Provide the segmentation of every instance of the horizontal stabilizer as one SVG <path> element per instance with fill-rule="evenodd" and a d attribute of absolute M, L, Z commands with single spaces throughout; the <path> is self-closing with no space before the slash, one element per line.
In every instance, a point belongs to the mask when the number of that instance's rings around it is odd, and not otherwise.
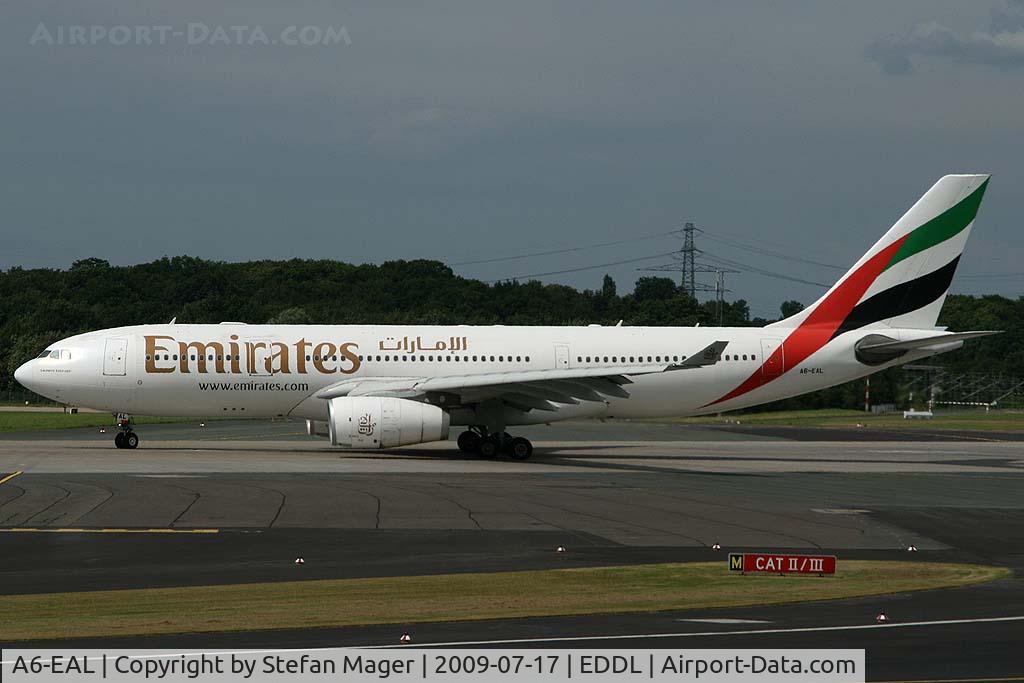
<path fill-rule="evenodd" d="M 1001 333 L 998 331 L 970 331 L 957 333 L 947 333 L 921 338 L 905 340 L 896 340 L 884 335 L 870 334 L 855 344 L 855 353 L 858 360 L 869 365 L 877 365 L 895 360 L 910 352 L 919 351 L 940 353 L 960 348 L 965 340 Z"/>
<path fill-rule="evenodd" d="M 970 339 L 983 337 L 1001 333 L 1003 331 L 967 331 L 969 332 L 950 333 L 924 338 L 902 341 L 873 342 L 858 345 L 858 351 L 878 352 L 909 351 L 944 345 L 953 342 L 960 342 Z"/>

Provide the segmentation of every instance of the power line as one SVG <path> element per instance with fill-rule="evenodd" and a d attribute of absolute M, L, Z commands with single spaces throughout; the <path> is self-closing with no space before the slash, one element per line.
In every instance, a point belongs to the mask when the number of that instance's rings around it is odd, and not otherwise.
<path fill-rule="evenodd" d="M 647 256 L 593 265 L 561 270 L 538 273 L 526 274 L 491 280 L 482 281 L 487 284 L 539 277 L 577 272 L 638 262 L 667 256 L 676 252 L 666 252 Z"/>
<path fill-rule="evenodd" d="M 713 234 L 697 229 L 701 232 L 702 238 L 762 255 L 766 255 L 781 259 L 837 270 L 845 271 L 849 268 L 833 264 L 790 255 L 770 249 L 749 244 L 739 240 L 723 237 L 721 231 L 717 231 Z M 1002 272 L 1000 273 L 970 274 L 958 274 L 956 279 L 967 280 L 1001 279 L 1006 278 L 1024 278 L 1024 272 Z M 819 283 L 811 283 L 807 281 L 795 280 L 824 287 Z"/>
<path fill-rule="evenodd" d="M 702 231 L 702 238 L 762 255 L 766 255 L 785 260 L 793 261 L 825 268 L 846 271 L 846 267 L 836 265 L 790 255 L 785 253 L 748 244 L 735 240 L 724 238 Z"/>
<path fill-rule="evenodd" d="M 489 284 L 572 273 L 639 262 L 674 255 L 678 255 L 679 251 L 671 251 L 635 258 L 560 270 L 516 275 L 490 280 L 483 280 L 484 283 Z M 794 277 L 741 263 L 733 260 L 717 256 L 705 251 L 701 255 L 709 260 L 727 267 L 737 268 L 757 274 L 772 278 L 821 287 L 827 289 L 831 285 Z M 714 268 L 707 272 L 718 272 Z"/>
<path fill-rule="evenodd" d="M 1002 273 L 994 273 L 970 275 L 957 275 L 957 279 L 984 279 L 1007 278 L 1011 278 L 1024 277 L 1024 272 L 1006 272 Z"/>
<path fill-rule="evenodd" d="M 479 264 L 484 264 L 522 259 L 534 257 L 570 253 L 592 249 L 618 245 L 668 236 L 677 231 L 673 230 L 658 233 L 636 236 L 625 239 L 561 249 L 528 253 L 524 254 L 450 263 L 450 267 Z"/>
<path fill-rule="evenodd" d="M 780 246 L 784 246 L 775 241 L 770 242 L 745 235 L 738 234 L 734 232 L 720 230 L 716 228 L 713 234 L 716 238 L 733 240 L 737 244 L 750 247 L 756 247 L 769 252 L 773 255 L 777 255 L 781 257 L 791 257 L 788 253 L 773 251 Z M 846 270 L 845 267 L 822 262 L 811 261 L 812 263 L 826 267 Z"/>
<path fill-rule="evenodd" d="M 703 256 L 712 261 L 762 275 L 768 277 L 804 284 L 812 285 L 828 289 L 831 285 L 824 284 L 819 282 L 802 279 L 737 262 L 731 259 L 720 257 L 705 251 Z"/>
<path fill-rule="evenodd" d="M 710 291 L 714 291 L 710 286 L 691 284 L 688 279 L 689 271 L 718 272 L 725 266 L 737 268 L 767 277 L 825 288 L 831 287 L 823 283 L 796 277 L 747 264 L 692 248 L 693 255 L 699 255 L 721 266 L 699 264 L 689 261 L 644 269 L 649 270 L 683 270 L 684 287 Z M 571 253 L 659 238 L 671 235 L 679 235 L 684 231 L 676 229 L 668 231 L 637 236 L 625 239 L 554 250 L 539 251 L 515 255 L 450 263 L 451 266 L 486 264 L 543 256 Z M 694 228 L 704 238 L 721 244 L 772 257 L 837 270 L 847 270 L 841 266 L 795 256 L 720 235 L 717 231 L 713 234 Z M 573 273 L 639 262 L 667 256 L 679 258 L 686 249 L 645 256 L 559 270 L 524 274 L 483 281 L 487 284 Z M 968 278 L 1024 276 L 1023 272 L 963 277 Z"/>

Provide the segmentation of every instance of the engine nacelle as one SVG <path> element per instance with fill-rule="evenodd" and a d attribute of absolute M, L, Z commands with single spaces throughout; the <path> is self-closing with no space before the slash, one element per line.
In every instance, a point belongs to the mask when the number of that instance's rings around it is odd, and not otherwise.
<path fill-rule="evenodd" d="M 382 397 L 340 397 L 329 400 L 329 433 L 332 445 L 355 449 L 378 449 L 443 440 L 448 438 L 450 417 L 445 411 L 434 405 L 405 399 Z"/>

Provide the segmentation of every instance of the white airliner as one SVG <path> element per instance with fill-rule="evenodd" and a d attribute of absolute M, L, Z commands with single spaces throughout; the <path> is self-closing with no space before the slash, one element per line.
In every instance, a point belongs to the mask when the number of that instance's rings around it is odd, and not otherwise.
<path fill-rule="evenodd" d="M 177 324 L 139 325 L 102 330 L 63 339 L 17 369 L 15 378 L 29 389 L 58 402 L 116 412 L 121 427 L 114 441 L 119 448 L 136 448 L 139 441 L 128 415 L 265 417 L 284 416 L 306 418 L 308 434 L 329 437 L 333 445 L 355 449 L 386 448 L 448 439 L 449 425 L 467 426 L 458 438 L 458 448 L 488 458 L 503 452 L 519 460 L 532 455 L 531 442 L 508 434 L 508 427 L 584 417 L 629 418 L 699 415 L 744 408 L 846 382 L 895 365 L 956 349 L 967 339 L 995 332 L 948 332 L 935 325 L 988 181 L 988 175 L 949 175 L 940 179 L 823 297 L 797 315 L 762 328 L 664 327 L 537 327 L 473 326 Z"/>

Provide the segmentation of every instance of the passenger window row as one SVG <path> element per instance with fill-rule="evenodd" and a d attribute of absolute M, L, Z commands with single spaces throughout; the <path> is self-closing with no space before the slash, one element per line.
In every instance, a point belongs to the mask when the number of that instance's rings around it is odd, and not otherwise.
<path fill-rule="evenodd" d="M 530 356 L 488 356 L 484 355 L 462 356 L 457 355 L 453 356 L 395 355 L 359 355 L 358 358 L 360 362 L 450 362 L 530 362 Z M 648 355 L 645 362 L 645 356 L 577 356 L 577 363 L 603 363 L 607 364 L 680 362 L 686 359 L 686 355 Z M 723 361 L 756 361 L 756 354 L 724 354 Z M 338 355 L 329 356 L 306 355 L 305 361 L 338 361 Z M 208 355 L 206 361 L 232 361 L 232 355 Z M 177 354 L 162 354 L 162 360 L 167 361 L 180 359 Z M 41 358 L 49 356 L 58 358 L 60 351 L 48 351 L 37 357 Z M 146 360 L 161 360 L 161 355 L 156 353 L 155 357 L 146 356 Z M 196 361 L 198 357 L 194 354 L 188 357 L 190 361 Z M 233 360 L 240 361 L 240 355 L 234 355 Z M 70 359 L 70 354 L 65 351 L 65 357 Z"/>
<path fill-rule="evenodd" d="M 663 355 L 652 356 L 648 355 L 645 362 L 645 356 L 577 356 L 577 363 L 602 363 L 606 364 L 611 363 L 620 364 L 627 363 L 631 364 L 640 363 L 646 363 L 679 362 L 686 359 L 686 355 Z"/>
<path fill-rule="evenodd" d="M 383 355 L 359 355 L 358 359 L 363 362 L 465 362 L 530 362 L 530 356 L 482 355 L 464 356 L 456 355 L 438 356 L 430 355 L 404 355 L 400 356 Z"/>
<path fill-rule="evenodd" d="M 217 361 L 231 361 L 232 357 L 236 361 L 240 361 L 240 355 L 217 355 L 216 358 Z M 178 354 L 162 354 L 162 360 L 166 361 L 171 360 L 177 361 L 179 358 Z M 161 353 L 151 357 L 148 353 L 145 358 L 148 361 L 152 359 L 157 361 L 161 360 Z M 210 355 L 205 359 L 208 361 L 214 361 L 215 357 L 214 355 Z M 194 354 L 188 357 L 192 361 L 197 361 L 197 356 Z"/>
<path fill-rule="evenodd" d="M 476 355 L 470 356 L 445 356 L 387 355 L 358 355 L 359 362 L 399 362 L 489 362 L 530 362 L 530 356 L 507 356 L 503 355 L 495 356 Z M 338 356 L 306 355 L 305 361 L 338 361 Z M 162 354 L 162 361 L 179 360 L 178 354 Z M 216 361 L 232 360 L 231 354 L 226 356 L 216 355 Z M 161 360 L 161 354 L 151 356 L 147 354 L 146 360 Z M 215 355 L 209 355 L 206 361 L 214 361 Z M 196 355 L 190 355 L 189 360 L 193 361 L 197 359 Z M 240 355 L 234 355 L 233 360 L 240 361 Z M 49 350 L 45 355 L 50 355 Z"/>

